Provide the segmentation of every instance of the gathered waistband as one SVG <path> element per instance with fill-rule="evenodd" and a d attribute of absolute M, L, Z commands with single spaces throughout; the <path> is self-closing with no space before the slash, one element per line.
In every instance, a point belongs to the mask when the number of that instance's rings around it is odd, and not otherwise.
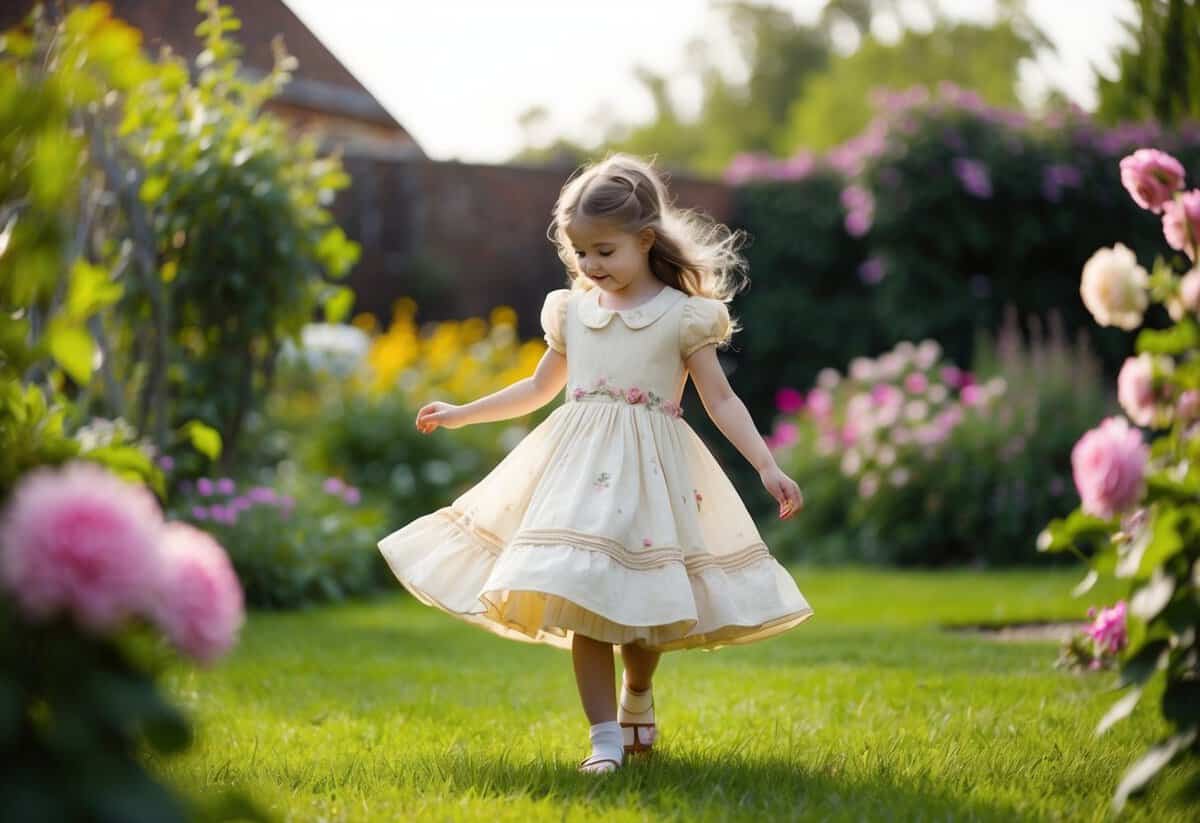
<path fill-rule="evenodd" d="M 565 402 L 608 402 L 631 406 L 638 406 L 677 418 L 682 417 L 682 409 L 680 405 L 651 391 L 644 391 L 635 387 L 624 389 L 609 385 L 598 385 L 590 389 L 579 387 L 567 390 Z"/>

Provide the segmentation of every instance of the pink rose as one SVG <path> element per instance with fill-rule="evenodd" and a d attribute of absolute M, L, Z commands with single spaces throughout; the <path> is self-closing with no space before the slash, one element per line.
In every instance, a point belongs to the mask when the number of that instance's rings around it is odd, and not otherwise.
<path fill-rule="evenodd" d="M 882 383 L 874 386 L 871 390 L 871 396 L 874 402 L 877 407 L 885 407 L 898 404 L 902 398 L 902 392 L 893 385 Z"/>
<path fill-rule="evenodd" d="M 1200 391 L 1194 389 L 1183 392 L 1177 403 L 1176 412 L 1178 419 L 1185 423 L 1189 423 L 1200 418 Z"/>
<path fill-rule="evenodd" d="M 814 416 L 818 418 L 823 418 L 829 415 L 833 408 L 833 403 L 832 398 L 827 390 L 818 387 L 813 389 L 809 394 L 807 401 L 808 407 Z"/>
<path fill-rule="evenodd" d="M 1136 503 L 1142 494 L 1149 452 L 1139 430 L 1133 427 L 1123 418 L 1113 416 L 1106 419 L 1097 427 L 1084 434 L 1072 449 L 1071 457 L 1074 481 L 1085 512 L 1097 516 L 1107 518 L 1128 509 Z"/>
<path fill-rule="evenodd" d="M 202 664 L 209 664 L 225 654 L 234 644 L 244 619 L 244 601 L 242 588 L 225 551 L 210 535 L 186 524 L 172 521 L 163 530 L 163 547 L 165 570 L 157 612 L 158 623 L 175 647 Z"/>
<path fill-rule="evenodd" d="M 786 414 L 794 413 L 800 411 L 804 406 L 804 397 L 802 393 L 794 388 L 788 387 L 781 387 L 776 393 L 776 406 L 777 410 Z"/>
<path fill-rule="evenodd" d="M 680 417 L 682 414 L 682 410 L 680 405 L 672 401 L 664 401 L 659 405 L 662 411 L 672 417 Z"/>
<path fill-rule="evenodd" d="M 972 407 L 979 405 L 983 401 L 982 390 L 977 384 L 971 383 L 966 385 L 961 389 L 960 396 L 961 401 L 965 406 Z"/>
<path fill-rule="evenodd" d="M 772 441 L 775 447 L 786 447 L 792 445 L 797 442 L 798 436 L 798 426 L 794 423 L 787 421 L 777 421 L 772 432 Z"/>
<path fill-rule="evenodd" d="M 1174 192 L 1182 188 L 1184 181 L 1184 169 L 1180 162 L 1170 155 L 1156 149 L 1142 148 L 1122 159 L 1119 164 L 1122 183 L 1139 206 L 1156 213 L 1161 213 L 1165 204 L 1171 199 Z"/>
<path fill-rule="evenodd" d="M 1200 240 L 1200 189 L 1193 189 L 1164 205 L 1162 221 L 1165 238 L 1171 247 L 1184 252 L 1192 259 L 1196 259 L 1196 245 Z"/>
<path fill-rule="evenodd" d="M 928 380 L 924 374 L 920 372 L 913 372 L 906 376 L 904 383 L 906 390 L 913 394 L 919 394 L 924 392 L 928 385 Z"/>
<path fill-rule="evenodd" d="M 627 402 L 631 404 L 637 404 L 645 402 L 646 396 L 644 392 L 638 388 L 634 387 L 627 390 L 626 395 Z"/>
<path fill-rule="evenodd" d="M 575 388 L 573 394 L 573 396 L 576 401 L 580 400 L 585 394 L 584 389 L 580 388 Z"/>
<path fill-rule="evenodd" d="M 85 628 L 99 634 L 117 628 L 128 616 L 150 613 L 161 570 L 159 548 L 163 517 L 156 498 L 143 487 L 126 482 L 97 464 L 77 460 L 60 469 L 40 468 L 26 474 L 14 490 L 0 525 L 0 580 L 27 616 L 41 621 L 66 610 Z"/>

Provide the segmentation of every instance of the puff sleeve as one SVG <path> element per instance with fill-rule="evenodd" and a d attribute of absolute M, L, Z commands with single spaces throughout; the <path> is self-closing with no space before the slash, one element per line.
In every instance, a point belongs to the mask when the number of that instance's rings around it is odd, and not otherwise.
<path fill-rule="evenodd" d="M 567 300 L 571 294 L 569 289 L 558 289 L 548 293 L 543 304 L 540 317 L 542 327 L 545 333 L 544 338 L 549 347 L 562 354 L 566 354 L 565 333 L 565 324 L 567 305 Z"/>
<path fill-rule="evenodd" d="M 731 325 L 729 313 L 726 304 L 716 299 L 698 296 L 690 296 L 683 308 L 680 324 L 680 355 L 685 359 L 709 343 L 720 344 L 730 337 Z"/>

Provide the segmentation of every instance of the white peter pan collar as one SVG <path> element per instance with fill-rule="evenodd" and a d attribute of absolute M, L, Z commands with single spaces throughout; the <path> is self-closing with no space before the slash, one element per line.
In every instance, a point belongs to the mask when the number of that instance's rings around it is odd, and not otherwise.
<path fill-rule="evenodd" d="M 579 302 L 579 317 L 586 326 L 595 329 L 600 329 L 607 325 L 614 314 L 620 315 L 623 322 L 631 329 L 640 329 L 652 324 L 670 309 L 680 297 L 686 296 L 682 291 L 666 284 L 663 289 L 653 298 L 641 305 L 631 309 L 609 309 L 599 304 L 599 297 L 602 290 L 596 286 L 590 289 Z"/>

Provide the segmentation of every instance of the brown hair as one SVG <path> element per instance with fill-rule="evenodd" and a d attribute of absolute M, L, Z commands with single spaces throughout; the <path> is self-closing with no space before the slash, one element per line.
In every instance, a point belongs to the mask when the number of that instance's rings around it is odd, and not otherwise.
<path fill-rule="evenodd" d="M 547 234 L 566 268 L 573 287 L 584 289 L 592 288 L 583 276 L 565 229 L 576 215 L 612 221 L 625 231 L 636 233 L 647 227 L 654 229 L 655 241 L 648 254 L 650 269 L 659 280 L 688 294 L 708 297 L 727 302 L 749 282 L 745 275 L 746 263 L 739 250 L 745 238 L 744 232 L 734 231 L 691 210 L 677 209 L 670 200 L 663 177 L 648 160 L 617 152 L 598 162 L 579 167 L 562 187 Z"/>

